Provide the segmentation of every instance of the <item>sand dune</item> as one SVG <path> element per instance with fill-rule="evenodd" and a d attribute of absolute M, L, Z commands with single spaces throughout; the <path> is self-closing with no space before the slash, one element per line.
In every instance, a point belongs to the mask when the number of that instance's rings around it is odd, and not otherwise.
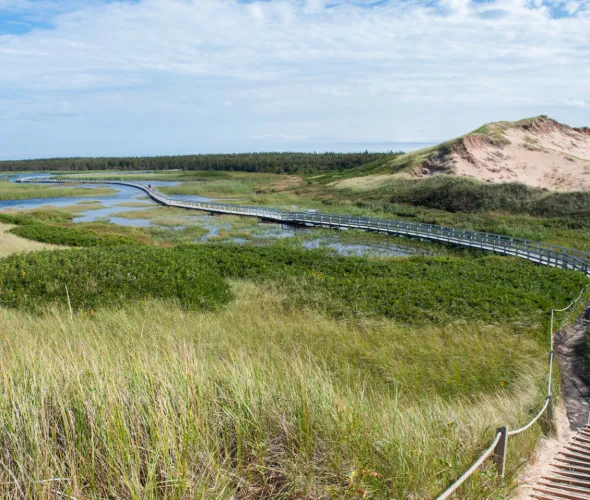
<path fill-rule="evenodd" d="M 563 191 L 590 191 L 590 129 L 574 129 L 549 119 L 539 117 L 522 124 L 491 124 L 487 126 L 488 133 L 465 136 L 453 144 L 450 156 L 444 159 L 444 163 L 455 175 L 466 176 L 489 182 L 520 182 L 531 186 Z M 420 175 L 428 175 L 431 171 L 426 169 L 416 173 Z"/>

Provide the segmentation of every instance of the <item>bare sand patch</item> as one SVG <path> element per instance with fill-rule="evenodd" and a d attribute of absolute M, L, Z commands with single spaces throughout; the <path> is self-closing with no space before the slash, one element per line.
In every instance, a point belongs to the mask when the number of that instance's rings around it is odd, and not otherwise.
<path fill-rule="evenodd" d="M 553 128 L 536 130 L 527 130 L 519 128 L 513 128 L 504 132 L 504 137 L 511 143 L 503 145 L 498 145 L 475 136 L 462 138 L 463 148 L 452 152 L 452 170 L 454 174 L 489 182 L 519 182 L 530 186 L 561 191 L 590 191 L 590 134 L 580 132 L 559 125 Z"/>
<path fill-rule="evenodd" d="M 575 431 L 571 430 L 569 422 L 564 405 L 556 407 L 555 414 L 556 431 L 554 436 L 550 437 L 542 437 L 539 441 L 532 456 L 527 465 L 519 475 L 518 478 L 519 486 L 512 497 L 512 500 L 528 500 L 533 498 L 533 486 L 543 477 L 549 475 L 552 471 L 550 464 L 557 454 L 568 442 L 575 435 Z"/>

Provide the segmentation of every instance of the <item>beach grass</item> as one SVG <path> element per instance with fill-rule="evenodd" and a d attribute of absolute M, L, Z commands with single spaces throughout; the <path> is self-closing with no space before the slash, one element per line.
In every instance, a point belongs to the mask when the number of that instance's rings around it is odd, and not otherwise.
<path fill-rule="evenodd" d="M 0 426 L 8 431 L 1 442 L 5 458 L 0 469 L 0 496 L 6 498 L 90 497 L 94 498 L 433 498 L 466 469 L 492 438 L 497 424 L 521 425 L 542 402 L 539 389 L 544 376 L 545 350 L 535 341 L 509 326 L 459 323 L 440 326 L 403 326 L 387 321 L 339 322 L 311 309 L 285 309 L 282 305 L 289 297 L 260 285 L 237 281 L 231 285 L 236 299 L 222 311 L 190 312 L 168 302 L 149 300 L 121 307 L 79 312 L 71 318 L 64 303 L 35 314 L 5 309 L 0 316 L 2 368 Z M 460 498 L 489 499 L 492 489 L 507 493 L 511 483 L 501 483 L 490 463 L 460 493 Z M 509 478 L 517 472 L 541 431 L 535 429 L 510 450 Z M 471 381 L 489 376 L 509 365 L 512 374 L 494 388 L 474 392 Z"/>

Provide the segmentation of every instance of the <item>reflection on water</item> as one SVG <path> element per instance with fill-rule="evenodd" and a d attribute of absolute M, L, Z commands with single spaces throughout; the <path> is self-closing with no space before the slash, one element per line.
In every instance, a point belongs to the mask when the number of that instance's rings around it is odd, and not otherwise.
<path fill-rule="evenodd" d="M 151 226 L 151 221 L 148 219 L 129 219 L 122 217 L 110 217 L 108 222 L 122 226 L 133 227 L 147 227 Z"/>
<path fill-rule="evenodd" d="M 92 222 L 101 219 L 107 219 L 112 222 L 121 225 L 130 226 L 134 226 L 133 222 L 137 221 L 139 219 L 127 219 L 119 217 L 108 217 L 114 214 L 123 212 L 142 211 L 150 206 L 142 207 L 132 207 L 108 206 L 108 207 L 91 210 L 82 213 L 82 215 L 77 216 L 72 220 L 75 222 Z M 129 223 L 115 222 L 113 219 L 124 220 Z"/>
<path fill-rule="evenodd" d="M 314 230 L 309 228 L 262 222 L 250 226 L 244 227 L 227 217 L 214 215 L 194 215 L 200 213 L 187 210 L 187 214 L 183 219 L 185 224 L 165 228 L 171 231 L 183 229 L 190 225 L 199 226 L 209 231 L 194 242 L 205 242 L 214 240 L 221 235 L 222 231 L 228 232 L 235 230 L 249 233 L 249 238 L 228 236 L 223 242 L 239 244 L 263 244 L 285 238 L 292 238 L 296 236 L 304 236 L 299 240 L 292 241 L 294 245 L 310 249 L 323 248 L 335 254 L 353 256 L 374 256 L 389 257 L 427 254 L 424 250 L 398 244 L 368 241 L 356 242 L 343 241 L 338 235 L 339 231 L 333 230 L 333 236 L 326 236 L 310 239 Z M 153 225 L 148 218 L 131 218 L 117 217 L 116 214 L 123 212 L 138 212 L 155 207 L 156 203 L 146 197 L 145 193 L 129 186 L 109 185 L 117 193 L 107 196 L 92 196 L 49 198 L 22 200 L 0 200 L 0 209 L 28 210 L 40 208 L 76 206 L 81 208 L 74 217 L 74 222 L 92 222 L 98 220 L 129 227 L 149 227 Z M 182 195 L 168 195 L 172 198 L 193 201 L 208 202 L 213 200 L 205 197 Z M 134 181 L 145 185 L 160 186 L 178 185 L 178 182 L 154 181 Z M 102 208 L 84 210 L 84 204 L 89 202 L 102 203 Z M 11 175 L 10 180 L 26 177 L 51 174 L 22 174 L 17 176 Z M 141 203 L 145 205 L 141 207 L 119 206 L 123 203 Z M 85 184 L 84 187 L 105 187 L 105 184 Z"/>
<path fill-rule="evenodd" d="M 423 255 L 427 253 L 419 249 L 391 244 L 373 243 L 354 243 L 335 241 L 331 238 L 319 238 L 311 240 L 305 241 L 302 244 L 304 248 L 312 249 L 325 248 L 339 255 L 348 256 L 367 256 L 390 257 L 398 257 L 416 255 Z"/>
<path fill-rule="evenodd" d="M 141 221 L 125 219 L 125 224 L 120 220 L 114 221 L 111 215 L 123 212 L 144 210 L 156 206 L 155 202 L 146 197 L 145 193 L 140 190 L 128 186 L 96 184 L 59 186 L 63 188 L 87 187 L 91 189 L 97 187 L 108 187 L 113 189 L 117 192 L 113 195 L 101 196 L 85 196 L 50 198 L 42 198 L 23 200 L 0 200 L 0 209 L 27 210 L 54 207 L 61 208 L 75 205 L 80 207 L 84 207 L 84 202 L 101 202 L 104 208 L 97 209 L 79 210 L 73 222 L 92 222 L 100 219 L 127 226 L 146 227 L 145 218 Z M 139 184 L 157 186 L 176 186 L 179 182 L 155 181 L 133 181 Z M 8 180 L 13 181 L 31 176 L 46 177 L 52 175 L 47 173 L 31 173 L 27 174 L 10 175 Z M 140 202 L 146 205 L 145 207 L 138 207 L 116 206 L 128 202 Z M 201 201 L 211 201 L 210 199 L 202 197 L 194 197 Z"/>
<path fill-rule="evenodd" d="M 293 242 L 294 246 L 300 246 L 307 249 L 325 249 L 334 254 L 345 256 L 402 257 L 416 255 L 428 255 L 426 251 L 415 247 L 383 242 L 364 241 L 360 243 L 342 240 L 337 230 L 332 231 L 333 235 L 310 239 L 307 239 L 314 234 L 314 229 L 298 226 L 294 226 L 269 223 L 261 223 L 252 235 L 252 239 L 247 239 L 240 237 L 230 237 L 224 242 L 239 244 L 262 244 L 285 238 L 292 238 L 296 236 L 303 236 L 302 241 L 297 240 Z"/>

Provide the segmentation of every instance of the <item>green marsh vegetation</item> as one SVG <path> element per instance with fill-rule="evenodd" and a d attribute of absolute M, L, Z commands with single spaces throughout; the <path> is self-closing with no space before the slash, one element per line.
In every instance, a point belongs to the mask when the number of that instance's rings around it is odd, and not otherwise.
<path fill-rule="evenodd" d="M 68 496 L 78 498 L 433 498 L 461 474 L 488 444 L 497 425 L 521 426 L 542 406 L 546 365 L 548 309 L 574 299 L 585 280 L 581 275 L 533 265 L 521 260 L 470 253 L 382 260 L 331 257 L 326 251 L 298 250 L 285 243 L 264 247 L 209 244 L 159 248 L 183 243 L 183 235 L 171 243 L 167 235 L 204 229 L 128 228 L 99 222 L 74 225 L 68 212 L 49 210 L 0 216 L 0 220 L 43 240 L 67 228 L 70 240 L 92 248 L 17 255 L 0 261 L 0 363 L 3 368 L 0 427 L 8 430 L 1 444 L 6 459 L 0 467 L 0 496 L 8 498 Z M 507 231 L 548 227 L 543 238 L 554 238 L 558 229 L 566 242 L 582 226 L 566 227 L 568 216 L 542 217 L 527 214 L 465 213 L 391 201 L 391 193 L 354 194 L 298 177 L 262 174 L 235 189 L 235 197 L 246 202 L 426 220 L 430 218 L 479 229 L 504 224 Z M 501 484 L 490 463 L 460 492 L 463 498 L 475 499 L 508 494 L 517 472 L 541 433 L 538 427 L 512 441 L 508 481 Z M 211 181 L 210 192 L 221 192 L 220 182 L 231 183 L 247 175 L 224 172 L 187 183 L 194 192 Z M 150 220 L 180 221 L 181 213 L 157 207 L 147 213 Z M 125 246 L 99 243 L 96 238 L 108 235 L 132 240 Z M 147 217 L 140 211 L 128 217 Z"/>
<path fill-rule="evenodd" d="M 23 200 L 41 198 L 73 197 L 92 196 L 98 196 L 115 194 L 117 190 L 107 187 L 92 188 L 80 187 L 74 187 L 70 188 L 59 186 L 24 184 L 5 182 L 0 182 L 0 200 Z"/>
<path fill-rule="evenodd" d="M 318 498 L 432 498 L 471 464 L 500 422 L 516 427 L 541 405 L 547 346 L 543 336 L 549 306 L 564 304 L 577 294 L 584 277 L 561 270 L 537 267 L 520 260 L 496 257 L 466 260 L 455 257 L 396 259 L 386 262 L 328 256 L 327 252 L 210 244 L 163 248 L 144 246 L 53 251 L 13 256 L 0 261 L 0 310 L 2 382 L 0 426 L 10 430 L 1 441 L 6 458 L 0 470 L 0 495 L 7 498 L 55 496 L 137 498 Z M 505 488 L 488 465 L 463 491 L 464 498 L 489 498 L 491 488 Z M 511 447 L 510 472 L 513 476 L 534 445 L 538 428 Z M 74 311 L 70 319 L 68 297 Z"/>
<path fill-rule="evenodd" d="M 490 232 L 545 242 L 590 251 L 590 193 L 557 193 L 516 184 L 487 184 L 472 180 L 440 175 L 426 179 L 410 180 L 401 179 L 382 187 L 360 191 L 340 188 L 315 182 L 311 178 L 304 182 L 276 180 L 266 186 L 260 185 L 248 195 L 234 201 L 249 205 L 265 205 L 291 210 L 314 209 L 330 213 L 342 213 L 365 216 L 388 217 Z M 201 183 L 186 183 L 192 194 L 199 194 Z"/>
<path fill-rule="evenodd" d="M 124 245 L 145 245 L 166 246 L 190 243 L 206 234 L 207 230 L 200 227 L 191 225 L 177 230 L 178 221 L 163 215 L 159 221 L 162 225 L 144 228 L 138 227 L 125 227 L 99 220 L 92 222 L 74 223 L 73 218 L 77 211 L 77 207 L 64 209 L 44 209 L 0 214 L 0 222 L 17 226 L 10 229 L 10 233 L 35 241 L 77 247 L 112 247 Z M 132 214 L 142 214 L 141 210 Z"/>
<path fill-rule="evenodd" d="M 109 247 L 140 244 L 138 240 L 127 234 L 112 234 L 121 231 L 117 228 L 109 227 L 103 232 L 90 229 L 97 223 L 74 225 L 72 221 L 72 213 L 62 210 L 38 210 L 18 213 L 0 214 L 0 222 L 17 226 L 10 229 L 10 233 L 26 239 L 47 243 L 75 247 L 89 247 L 94 246 Z"/>
<path fill-rule="evenodd" d="M 423 179 L 398 179 L 379 187 L 361 190 L 340 188 L 322 181 L 322 177 L 232 172 L 207 172 L 192 171 L 143 174 L 144 179 L 174 180 L 183 181 L 179 185 L 158 188 L 166 194 L 195 195 L 226 198 L 232 203 L 268 206 L 289 210 L 314 209 L 330 213 L 342 213 L 365 216 L 389 217 L 490 232 L 540 241 L 590 251 L 590 195 L 586 193 L 558 193 L 517 184 L 489 184 L 469 179 L 440 175 Z"/>

